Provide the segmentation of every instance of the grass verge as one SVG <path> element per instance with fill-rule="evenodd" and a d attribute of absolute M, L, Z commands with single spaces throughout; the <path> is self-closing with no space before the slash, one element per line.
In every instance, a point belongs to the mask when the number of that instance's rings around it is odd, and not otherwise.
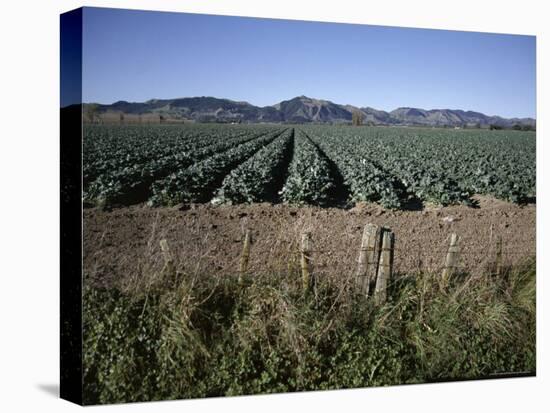
<path fill-rule="evenodd" d="M 530 261 L 508 271 L 503 277 L 458 275 L 445 290 L 440 287 L 439 274 L 421 274 L 397 277 L 390 287 L 388 303 L 375 307 L 373 300 L 355 295 L 351 279 L 338 282 L 318 280 L 313 294 L 302 295 L 299 275 L 248 277 L 243 286 L 232 276 L 221 278 L 164 273 L 145 283 L 107 289 L 86 286 L 84 296 L 84 403 L 94 404 L 313 390 L 334 389 L 478 378 L 515 373 L 536 373 L 535 333 L 535 262 Z"/>

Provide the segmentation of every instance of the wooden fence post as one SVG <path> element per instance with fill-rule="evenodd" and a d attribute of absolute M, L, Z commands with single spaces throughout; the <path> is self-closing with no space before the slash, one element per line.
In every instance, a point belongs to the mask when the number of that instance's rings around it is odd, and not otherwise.
<path fill-rule="evenodd" d="M 458 261 L 459 250 L 458 243 L 458 237 L 456 233 L 451 233 L 450 245 L 445 259 L 445 263 L 442 275 L 442 285 L 447 287 L 450 277 L 452 276 L 456 269 Z"/>
<path fill-rule="evenodd" d="M 371 282 L 376 276 L 377 269 L 380 250 L 381 231 L 377 225 L 371 224 L 366 224 L 363 232 L 358 260 L 358 265 L 356 275 L 356 284 L 361 294 L 368 297 Z"/>
<path fill-rule="evenodd" d="M 161 251 L 163 256 L 164 262 L 163 272 L 167 274 L 174 274 L 175 276 L 175 268 L 173 259 L 170 250 L 168 243 L 166 239 L 161 239 L 160 242 Z"/>
<path fill-rule="evenodd" d="M 496 275 L 499 276 L 502 274 L 502 236 L 499 235 L 497 238 L 496 245 L 496 256 L 495 265 Z"/>
<path fill-rule="evenodd" d="M 249 257 L 250 253 L 250 246 L 251 240 L 250 231 L 248 228 L 245 232 L 242 252 L 240 262 L 239 272 L 239 276 L 238 280 L 239 284 L 242 284 L 244 279 L 245 274 L 248 268 Z"/>
<path fill-rule="evenodd" d="M 380 257 L 374 295 L 376 305 L 385 303 L 387 298 L 387 286 L 392 277 L 393 265 L 394 234 L 390 230 L 384 229 L 382 231 L 382 246 L 380 252 Z"/>
<path fill-rule="evenodd" d="M 309 232 L 302 233 L 301 246 L 301 260 L 302 282 L 302 286 L 305 293 L 310 290 L 312 286 L 311 267 L 311 259 L 310 255 L 311 247 L 311 236 Z"/>

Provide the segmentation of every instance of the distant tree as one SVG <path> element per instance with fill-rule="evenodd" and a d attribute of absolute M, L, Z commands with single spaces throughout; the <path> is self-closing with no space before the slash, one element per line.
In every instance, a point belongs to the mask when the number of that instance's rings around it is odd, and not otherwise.
<path fill-rule="evenodd" d="M 523 125 L 518 124 L 514 124 L 512 127 L 513 130 L 517 130 L 519 131 L 523 129 L 522 126 Z"/>
<path fill-rule="evenodd" d="M 142 121 L 142 115 L 140 112 L 138 115 L 138 121 L 141 125 Z"/>
<path fill-rule="evenodd" d="M 160 114 L 159 115 L 159 123 L 163 123 L 165 120 L 164 116 Z"/>
<path fill-rule="evenodd" d="M 98 104 L 93 103 L 91 104 L 86 105 L 86 115 L 90 123 L 94 123 L 96 120 L 98 108 Z"/>
<path fill-rule="evenodd" d="M 477 129 L 481 129 L 481 125 L 478 121 L 478 123 L 476 123 L 474 127 Z"/>
<path fill-rule="evenodd" d="M 503 129 L 502 126 L 494 124 L 490 124 L 489 127 L 490 130 L 501 130 Z"/>
<path fill-rule="evenodd" d="M 362 125 L 364 118 L 364 114 L 361 112 L 357 110 L 354 110 L 352 113 L 352 125 L 357 126 L 358 126 Z"/>
<path fill-rule="evenodd" d="M 120 124 L 123 124 L 124 122 L 125 116 L 124 118 L 124 113 L 122 112 L 119 113 L 119 118 Z"/>

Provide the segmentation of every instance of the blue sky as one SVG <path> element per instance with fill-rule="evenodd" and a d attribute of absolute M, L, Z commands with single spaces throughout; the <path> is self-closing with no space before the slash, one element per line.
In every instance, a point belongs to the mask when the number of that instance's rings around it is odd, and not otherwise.
<path fill-rule="evenodd" d="M 143 101 L 153 98 L 169 98 L 193 96 L 216 96 L 266 106 L 300 95 L 330 100 L 337 103 L 391 110 L 401 106 L 474 110 L 490 115 L 510 117 L 535 117 L 536 105 L 535 36 L 526 36 L 399 28 L 389 27 L 190 14 L 135 11 L 114 9 L 86 8 L 84 12 L 83 43 L 83 101 L 88 102 L 112 103 L 118 100 Z"/>

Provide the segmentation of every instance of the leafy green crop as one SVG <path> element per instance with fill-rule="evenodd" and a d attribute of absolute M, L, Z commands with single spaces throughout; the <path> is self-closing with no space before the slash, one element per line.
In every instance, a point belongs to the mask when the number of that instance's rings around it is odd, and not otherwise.
<path fill-rule="evenodd" d="M 145 201 L 149 197 L 153 183 L 176 171 L 184 169 L 196 162 L 232 148 L 243 143 L 254 139 L 272 130 L 264 127 L 252 128 L 238 128 L 226 129 L 223 134 L 217 129 L 204 129 L 204 125 L 183 128 L 171 124 L 171 129 L 163 126 L 150 127 L 134 130 L 130 127 L 107 127 L 106 131 L 97 126 L 89 126 L 85 140 L 95 142 L 103 139 L 105 144 L 104 151 L 96 154 L 97 158 L 89 168 L 84 167 L 84 201 L 96 204 L 128 204 Z M 139 149 L 144 155 L 138 160 L 134 146 L 137 142 Z M 98 130 L 106 134 L 99 137 L 93 135 Z M 92 155 L 85 151 L 85 163 Z M 142 148 L 143 142 L 150 144 L 151 148 Z M 90 179 L 96 175 L 95 180 Z"/>
<path fill-rule="evenodd" d="M 290 146 L 293 140 L 293 131 L 289 129 L 282 135 L 271 143 L 260 150 L 252 157 L 230 172 L 225 178 L 220 189 L 217 194 L 216 201 L 224 203 L 245 203 L 262 202 L 268 200 L 276 200 L 276 194 L 273 193 L 277 186 L 277 182 L 284 176 L 285 163 L 290 153 Z"/>
<path fill-rule="evenodd" d="M 334 184 L 331 178 L 330 168 L 327 162 L 321 155 L 319 151 L 309 138 L 305 135 L 303 131 L 298 130 L 295 137 L 294 156 L 289 168 L 289 176 L 281 192 L 281 196 L 284 201 L 295 204 L 301 204 L 326 205 L 330 203 L 331 199 L 331 193 L 334 188 Z"/>
<path fill-rule="evenodd" d="M 339 136 L 333 137 L 321 135 L 315 140 L 333 160 L 337 165 L 344 178 L 344 182 L 350 189 L 352 201 L 365 201 L 378 202 L 382 205 L 387 208 L 397 209 L 401 207 L 402 201 L 406 199 L 406 195 L 398 183 L 396 178 L 390 175 L 379 167 L 374 164 L 369 156 L 362 151 L 362 147 L 352 140 L 344 140 Z"/>
<path fill-rule="evenodd" d="M 326 206 L 331 204 L 363 201 L 376 202 L 387 208 L 400 209 L 412 200 L 439 205 L 471 204 L 473 194 L 482 194 L 517 203 L 535 202 L 536 198 L 536 141 L 534 132 L 371 127 L 352 128 L 348 126 L 304 125 L 292 128 L 274 125 L 231 125 L 195 124 L 191 125 L 124 125 L 118 126 L 86 125 L 84 129 L 83 152 L 83 201 L 93 205 L 127 205 L 149 201 L 151 205 L 170 205 L 181 202 L 207 202 L 211 200 L 230 203 L 285 202 Z"/>
<path fill-rule="evenodd" d="M 183 202 L 207 202 L 211 200 L 216 190 L 227 173 L 257 152 L 263 146 L 269 143 L 282 133 L 282 131 L 273 131 L 258 138 L 250 139 L 240 145 L 232 147 L 225 152 L 221 152 L 194 164 L 187 168 L 171 175 L 164 179 L 155 183 L 152 188 L 153 194 L 150 200 L 151 205 L 173 205 Z"/>

